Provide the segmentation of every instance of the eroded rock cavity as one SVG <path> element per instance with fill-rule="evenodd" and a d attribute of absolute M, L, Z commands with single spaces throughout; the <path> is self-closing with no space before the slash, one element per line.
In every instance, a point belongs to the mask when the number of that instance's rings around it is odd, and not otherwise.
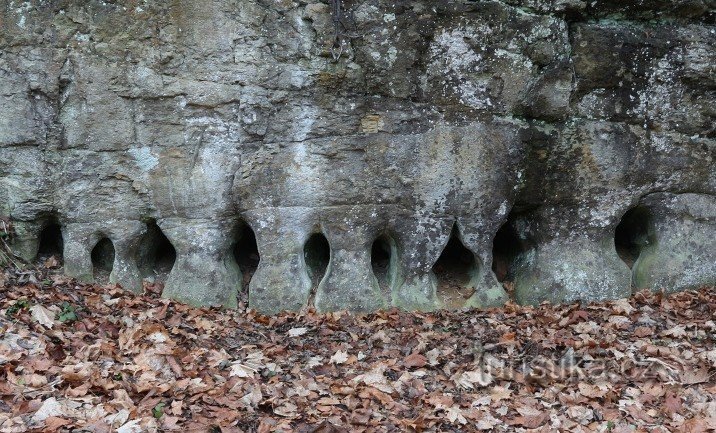
<path fill-rule="evenodd" d="M 236 306 L 239 290 L 247 291 L 250 306 L 264 312 L 302 309 L 371 311 L 379 308 L 430 309 L 498 305 L 512 296 L 518 302 L 593 300 L 623 297 L 636 288 L 672 291 L 716 283 L 716 17 L 713 0 L 572 0 L 432 1 L 340 0 L 342 15 L 334 16 L 330 2 L 254 0 L 236 1 L 147 2 L 91 1 L 3 2 L 0 18 L 0 215 L 13 219 L 15 252 L 28 261 L 55 256 L 69 275 L 139 290 L 146 281 L 164 285 L 163 295 L 196 304 Z"/>

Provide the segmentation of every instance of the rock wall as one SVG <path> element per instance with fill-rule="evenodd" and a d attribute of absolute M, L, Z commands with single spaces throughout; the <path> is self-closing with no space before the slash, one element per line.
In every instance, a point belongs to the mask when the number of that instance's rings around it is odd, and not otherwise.
<path fill-rule="evenodd" d="M 13 220 L 15 252 L 29 261 L 45 251 L 63 253 L 65 273 L 90 281 L 102 268 L 123 287 L 141 291 L 143 278 L 165 280 L 164 296 L 194 303 L 236 306 L 238 290 L 248 290 L 250 306 L 266 313 L 314 305 L 320 310 L 429 309 L 496 305 L 512 296 L 519 302 L 594 300 L 627 296 L 634 287 L 671 291 L 716 283 L 716 4 L 715 0 L 505 0 L 501 1 L 351 0 L 317 2 L 281 0 L 203 0 L 181 1 L 114 0 L 2 0 L 0 16 L 0 213 Z"/>

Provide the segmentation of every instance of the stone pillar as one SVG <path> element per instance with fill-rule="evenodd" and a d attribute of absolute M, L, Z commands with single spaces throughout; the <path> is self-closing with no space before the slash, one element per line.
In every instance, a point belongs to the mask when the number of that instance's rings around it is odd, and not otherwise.
<path fill-rule="evenodd" d="M 240 284 L 240 274 L 231 252 L 232 240 L 230 235 L 231 229 L 230 224 L 212 220 L 192 220 L 168 218 L 157 222 L 176 250 L 176 261 L 169 275 L 162 296 L 195 305 L 218 305 L 234 309 L 237 305 L 237 294 Z"/>
<path fill-rule="evenodd" d="M 576 223 L 571 220 L 578 218 L 578 213 L 575 209 L 548 208 L 541 210 L 527 227 L 528 233 L 520 233 L 520 237 L 531 240 L 535 247 L 524 253 L 513 269 L 516 301 L 521 304 L 537 304 L 544 301 L 554 302 L 597 301 L 627 297 L 631 295 L 630 272 L 628 266 L 620 259 L 615 249 L 613 232 L 617 224 L 616 217 L 605 226 L 596 227 L 587 225 L 587 222 Z"/>
<path fill-rule="evenodd" d="M 468 249 L 472 251 L 478 263 L 479 271 L 472 282 L 475 291 L 474 295 L 467 300 L 465 307 L 484 308 L 501 306 L 508 300 L 508 296 L 502 285 L 497 279 L 492 269 L 492 240 L 499 227 L 496 222 L 488 226 L 486 217 L 481 221 L 460 217 L 458 222 L 463 244 Z"/>
<path fill-rule="evenodd" d="M 574 236 L 553 238 L 547 241 L 538 243 L 536 250 L 532 251 L 530 260 L 523 263 L 515 273 L 515 293 L 516 301 L 521 304 L 537 304 L 544 301 L 554 302 L 595 301 L 623 298 L 631 295 L 629 268 L 618 256 L 614 248 L 613 238 L 609 234 L 599 237 L 588 234 L 575 234 Z"/>
<path fill-rule="evenodd" d="M 323 215 L 325 233 L 331 248 L 331 257 L 326 274 L 318 288 L 315 301 L 316 308 L 320 311 L 331 311 L 347 309 L 360 312 L 367 312 L 385 308 L 389 305 L 382 293 L 372 270 L 370 252 L 375 235 L 375 230 L 371 230 L 365 223 L 371 220 L 359 210 L 349 210 L 345 209 L 341 212 L 342 216 L 334 214 Z"/>
<path fill-rule="evenodd" d="M 245 218 L 254 231 L 261 260 L 249 284 L 249 306 L 263 313 L 272 314 L 286 310 L 297 311 L 307 306 L 311 290 L 311 281 L 307 272 L 304 260 L 304 244 L 310 233 L 314 216 L 312 210 L 305 208 L 276 208 L 245 212 Z"/>
<path fill-rule="evenodd" d="M 40 234 L 43 226 L 40 223 L 32 221 L 13 221 L 14 234 L 14 238 L 11 246 L 14 254 L 23 260 L 29 262 L 33 261 L 36 257 L 38 252 L 40 241 Z"/>
<path fill-rule="evenodd" d="M 115 223 L 109 230 L 111 239 L 113 243 L 115 251 L 114 261 L 112 271 L 110 275 L 110 282 L 118 284 L 123 288 L 137 293 L 141 293 L 143 289 L 142 278 L 137 264 L 139 243 L 146 230 L 146 225 L 139 221 L 124 221 Z"/>
<path fill-rule="evenodd" d="M 425 218 L 418 216 L 405 216 L 396 229 L 397 241 L 402 248 L 399 258 L 403 272 L 403 279 L 396 284 L 392 299 L 393 306 L 406 310 L 430 311 L 440 308 L 440 303 L 437 297 L 437 281 L 432 272 L 432 268 L 448 241 L 453 223 L 452 219 L 440 218 Z"/>
<path fill-rule="evenodd" d="M 64 246 L 63 258 L 64 260 L 64 270 L 65 274 L 78 280 L 90 283 L 94 281 L 93 270 L 93 265 L 91 255 L 92 248 L 98 239 L 93 233 L 93 228 L 85 223 L 68 223 L 62 227 Z"/>

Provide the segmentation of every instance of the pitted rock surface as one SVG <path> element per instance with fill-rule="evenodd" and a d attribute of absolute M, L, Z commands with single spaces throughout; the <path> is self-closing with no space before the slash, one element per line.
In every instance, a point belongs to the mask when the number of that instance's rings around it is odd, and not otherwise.
<path fill-rule="evenodd" d="M 99 278 L 98 270 L 110 271 L 109 280 L 138 291 L 145 279 L 163 281 L 165 296 L 197 304 L 235 306 L 239 290 L 248 290 L 250 306 L 266 313 L 315 305 L 320 311 L 483 307 L 504 303 L 512 295 L 517 302 L 597 300 L 627 296 L 635 287 L 671 291 L 716 284 L 716 19 L 716 0 L 622 0 L 384 1 L 197 0 L 192 2 L 3 0 L 0 13 L 0 213 L 13 221 L 15 253 L 29 261 L 53 249 L 62 255 L 65 273 L 84 280 Z"/>

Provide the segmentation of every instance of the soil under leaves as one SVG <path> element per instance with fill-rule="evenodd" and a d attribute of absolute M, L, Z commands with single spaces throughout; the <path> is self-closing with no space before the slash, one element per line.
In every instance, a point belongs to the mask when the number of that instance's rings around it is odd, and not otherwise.
<path fill-rule="evenodd" d="M 605 432 L 704 431 L 716 430 L 716 288 L 665 296 L 641 292 L 629 300 L 587 305 L 523 307 L 515 305 L 484 311 L 417 313 L 389 311 L 368 315 L 297 313 L 268 317 L 249 311 L 196 308 L 159 298 L 154 287 L 141 297 L 114 287 L 88 285 L 45 273 L 4 273 L 0 283 L 0 433 L 31 431 L 78 431 L 134 433 L 142 431 L 297 432 L 388 431 L 601 431 Z"/>

